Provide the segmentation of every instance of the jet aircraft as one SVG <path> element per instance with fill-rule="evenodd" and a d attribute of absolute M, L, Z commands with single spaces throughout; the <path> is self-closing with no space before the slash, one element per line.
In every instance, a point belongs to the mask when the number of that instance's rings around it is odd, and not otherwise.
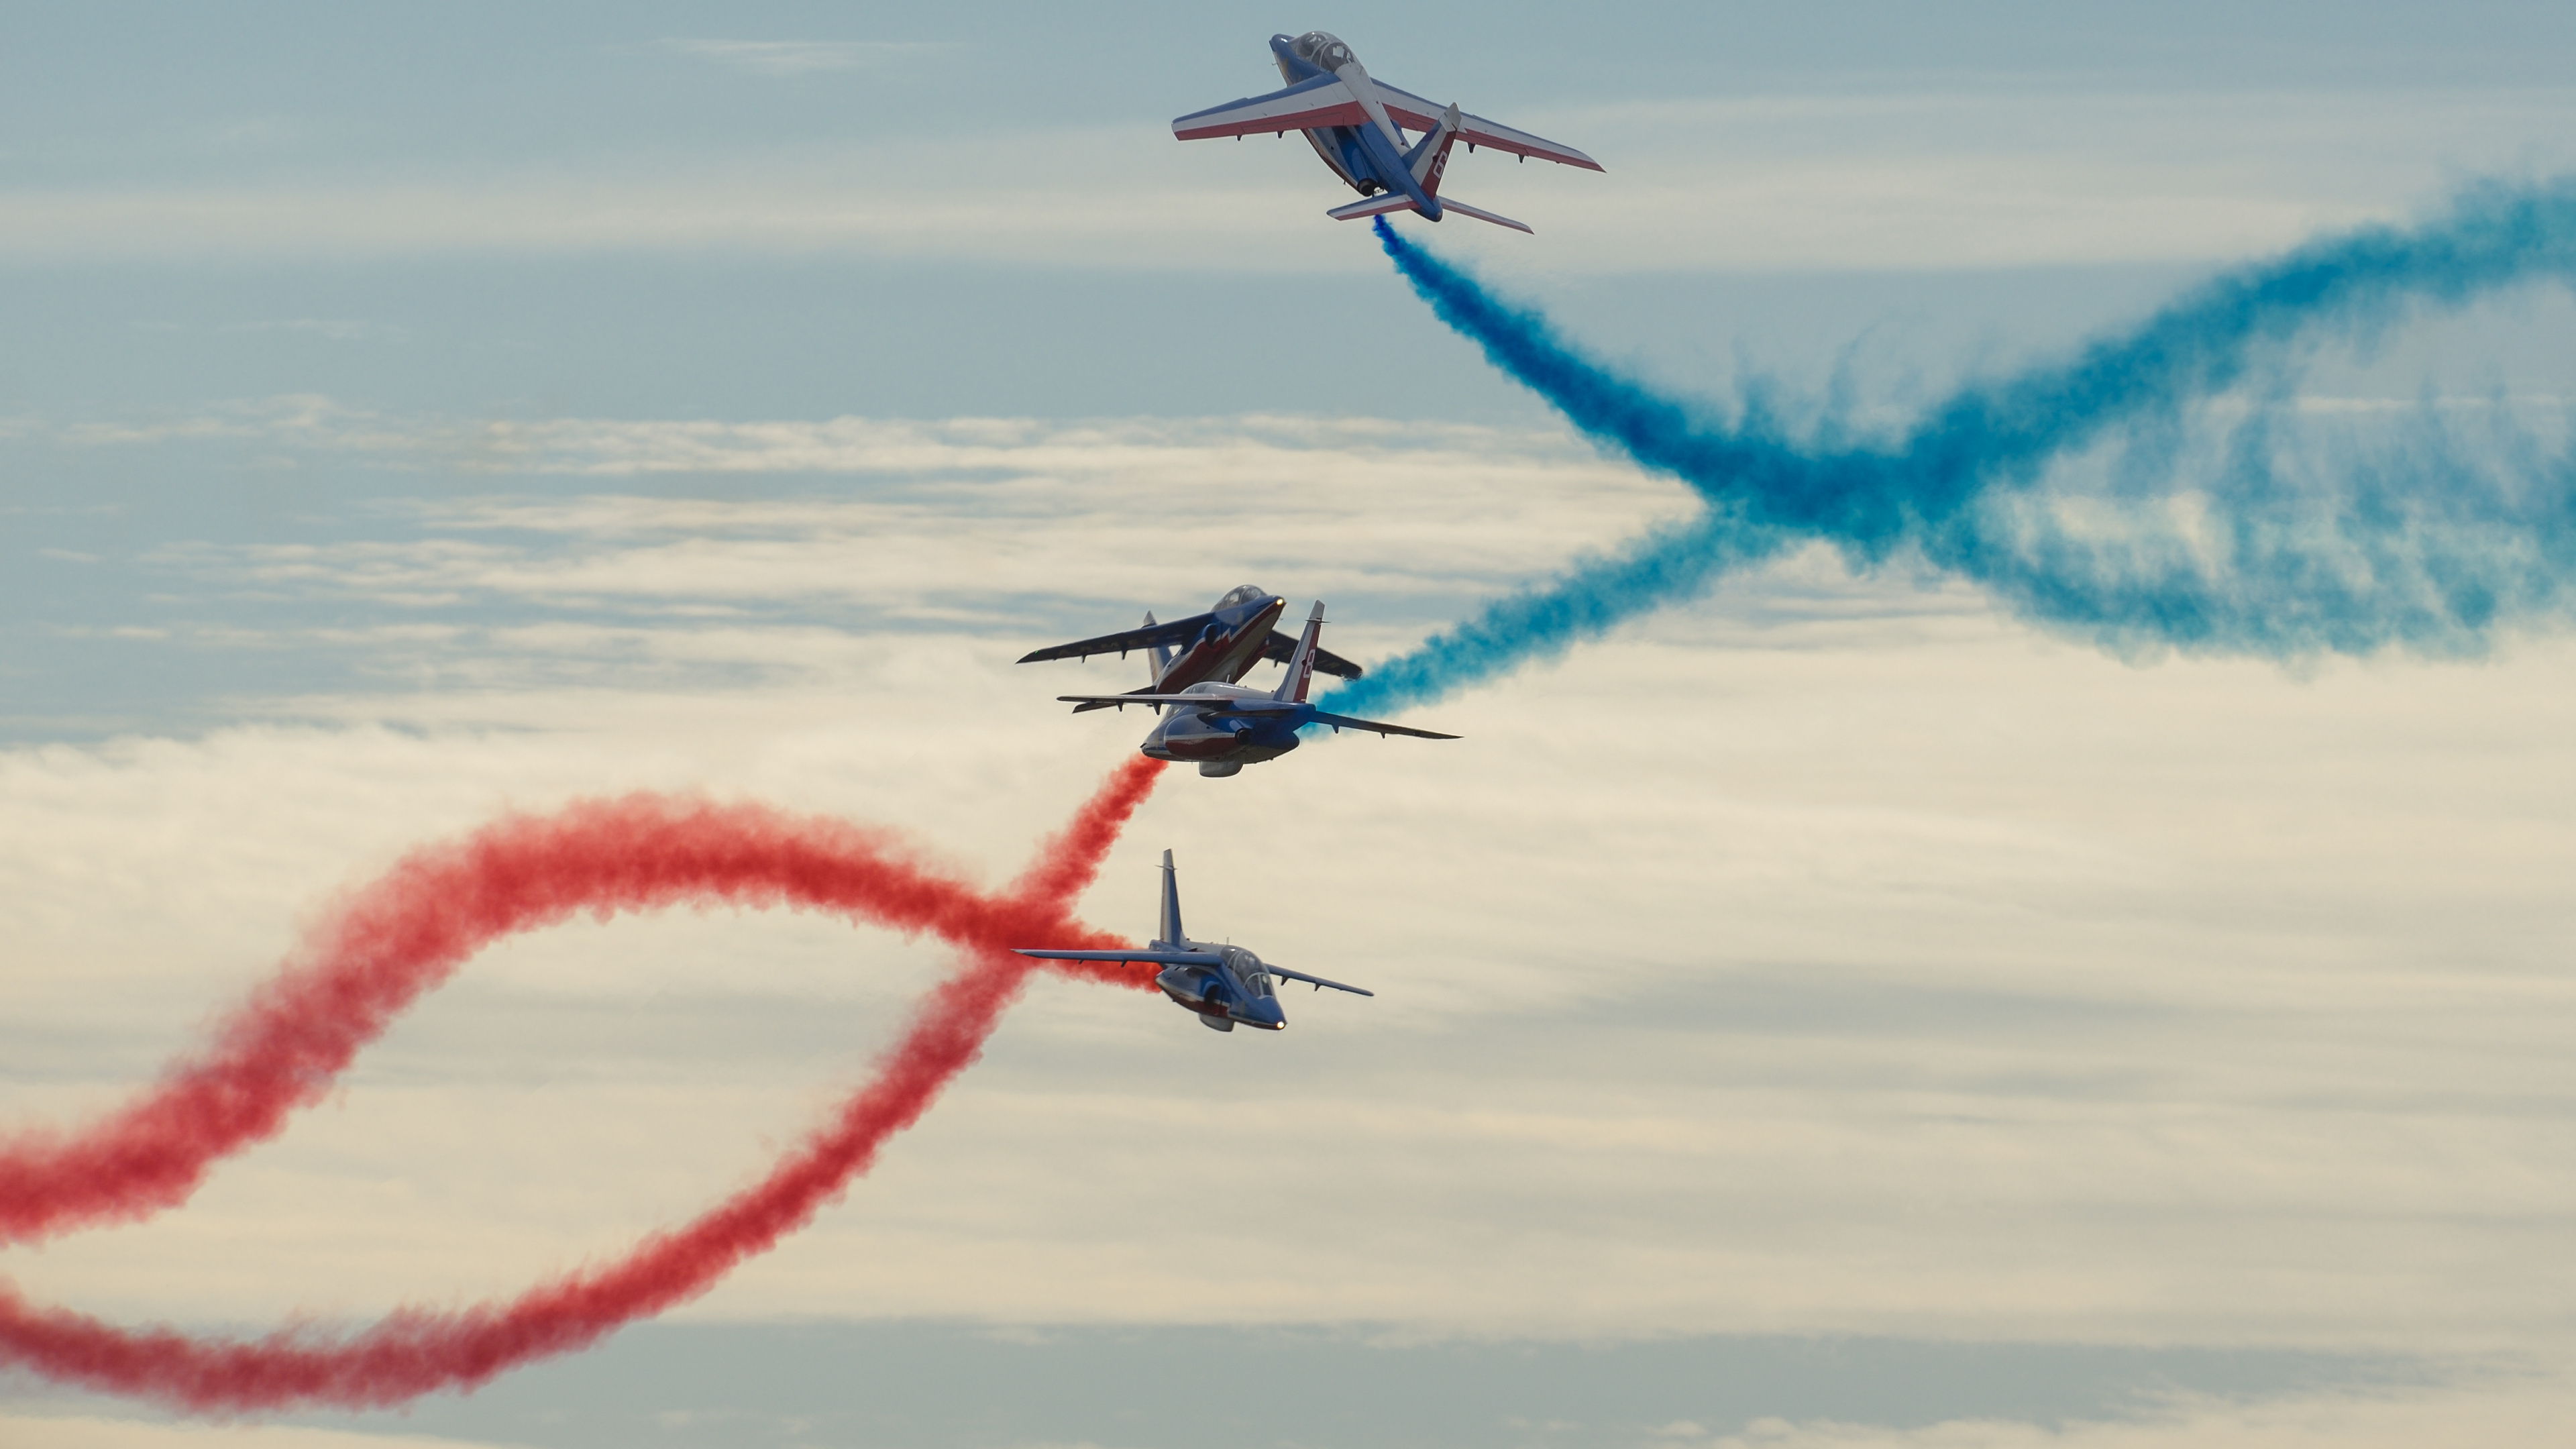
<path fill-rule="evenodd" d="M 1144 649 L 1149 653 L 1149 685 L 1133 694 L 1176 693 L 1202 681 L 1236 682 L 1259 660 L 1289 661 L 1297 640 L 1273 628 L 1287 600 L 1246 583 L 1222 595 L 1207 613 L 1158 624 L 1149 610 L 1140 628 L 1034 651 L 1020 658 L 1021 663 L 1088 657 L 1093 654 Z M 1360 678 L 1362 667 L 1331 652 L 1318 649 L 1314 667 L 1340 678 Z M 1105 701 L 1079 704 L 1074 712 L 1110 707 Z"/>
<path fill-rule="evenodd" d="M 1276 34 L 1268 41 L 1286 88 L 1185 115 L 1172 122 L 1177 139 L 1188 140 L 1299 130 L 1336 175 L 1360 194 L 1362 200 L 1328 210 L 1329 217 L 1348 220 L 1410 209 L 1435 222 L 1451 211 L 1528 233 L 1530 226 L 1438 194 L 1452 145 L 1463 139 L 1471 152 L 1481 146 L 1596 171 L 1605 169 L 1581 151 L 1462 112 L 1454 102 L 1444 108 L 1372 78 L 1343 41 L 1320 29 L 1293 38 Z M 1408 144 L 1403 127 L 1423 134 Z"/>
<path fill-rule="evenodd" d="M 1237 684 L 1203 681 L 1176 692 L 1058 696 L 1062 702 L 1090 705 L 1170 707 L 1168 716 L 1150 733 L 1139 749 L 1151 758 L 1198 763 L 1202 776 L 1223 777 L 1238 774 L 1242 765 L 1271 759 L 1298 748 L 1300 726 L 1315 724 L 1431 739 L 1452 739 L 1456 736 L 1325 712 L 1306 700 L 1317 659 L 1325 605 L 1317 600 L 1278 687 L 1267 693 Z"/>
<path fill-rule="evenodd" d="M 1197 1014 L 1203 1026 L 1230 1033 L 1238 1022 L 1267 1030 L 1284 1030 L 1285 1020 L 1271 978 L 1282 978 L 1366 996 L 1373 992 L 1265 963 L 1249 949 L 1189 940 L 1182 926 L 1172 852 L 1166 848 L 1162 858 L 1163 885 L 1156 938 L 1145 949 L 1125 952 L 1018 949 L 1018 954 L 1041 959 L 1154 962 L 1165 966 L 1154 981 L 1173 1001 Z"/>

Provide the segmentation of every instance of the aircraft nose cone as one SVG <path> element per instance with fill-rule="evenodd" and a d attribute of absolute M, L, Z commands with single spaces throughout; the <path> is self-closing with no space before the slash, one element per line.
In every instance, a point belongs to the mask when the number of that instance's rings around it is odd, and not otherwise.
<path fill-rule="evenodd" d="M 1244 1012 L 1246 1017 L 1267 1027 L 1274 1028 L 1284 1027 L 1284 1014 L 1278 1001 L 1271 997 L 1257 997 L 1247 1003 Z"/>

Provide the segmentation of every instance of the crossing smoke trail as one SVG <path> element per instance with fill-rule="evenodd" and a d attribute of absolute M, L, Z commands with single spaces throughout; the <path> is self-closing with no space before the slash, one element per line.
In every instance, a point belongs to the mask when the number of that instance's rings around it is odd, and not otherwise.
<path fill-rule="evenodd" d="M 2513 428 L 2499 398 L 2481 426 L 2421 408 L 2397 448 L 2333 457 L 2311 445 L 2291 387 L 2298 361 L 2325 341 L 2370 338 L 2424 310 L 2460 307 L 2519 285 L 2576 283 L 2576 178 L 2529 186 L 2484 184 L 2415 228 L 2370 226 L 2208 280 L 2125 332 L 2100 337 L 2067 359 L 1961 387 L 1893 441 L 1854 444 L 1832 423 L 1798 436 L 1754 392 L 1727 421 L 1615 372 L 1570 347 L 1540 314 L 1504 302 L 1471 276 L 1376 222 L 1384 251 L 1435 313 L 1594 440 L 1689 485 L 1705 506 L 1697 516 L 1508 597 L 1330 695 L 1327 707 L 1356 714 L 1428 701 L 1563 649 L 1788 550 L 1823 541 L 1860 569 L 1913 558 L 1972 581 L 2019 615 L 2129 654 L 2171 649 L 2280 658 L 2401 646 L 2433 653 L 2476 653 L 2499 624 L 2567 615 L 2576 599 L 2576 461 Z M 2178 439 L 2228 406 L 2243 410 L 2211 463 L 2192 465 Z M 2088 462 L 2110 477 L 2089 490 L 2068 482 Z"/>
<path fill-rule="evenodd" d="M 222 1025 L 205 1056 L 176 1067 L 138 1101 L 87 1132 L 22 1136 L 0 1149 L 8 1235 L 16 1240 L 145 1215 L 183 1201 L 216 1159 L 274 1134 L 404 1010 L 492 941 L 573 917 L 717 904 L 806 908 L 951 942 L 967 955 L 962 969 L 931 992 L 871 1080 L 754 1183 L 688 1223 L 651 1235 L 622 1256 L 497 1302 L 446 1313 L 407 1307 L 352 1335 L 294 1326 L 249 1342 L 122 1328 L 65 1309 L 37 1306 L 0 1281 L 0 1359 L 62 1382 L 199 1411 L 270 1410 L 300 1406 L 387 1407 L 442 1388 L 470 1388 L 518 1364 L 588 1346 L 620 1325 L 683 1303 L 799 1227 L 869 1166 L 879 1145 L 914 1122 L 980 1048 L 1037 963 L 1008 951 L 1015 944 L 1107 948 L 1125 943 L 1074 923 L 1068 912 L 1162 768 L 1140 756 L 1120 766 L 1012 885 L 987 895 L 909 860 L 889 836 L 830 819 L 647 795 L 578 805 L 551 816 L 506 819 L 454 844 L 418 851 L 345 901 L 294 962 Z M 1150 974 L 1115 963 L 1043 963 L 1092 979 L 1151 991 Z"/>

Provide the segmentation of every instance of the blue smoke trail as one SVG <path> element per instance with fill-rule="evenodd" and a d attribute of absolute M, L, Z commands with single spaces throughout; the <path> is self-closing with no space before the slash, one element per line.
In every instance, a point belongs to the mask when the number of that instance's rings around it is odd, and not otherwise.
<path fill-rule="evenodd" d="M 2576 178 L 2529 186 L 2488 184 L 2461 194 L 2442 215 L 2411 229 L 2379 226 L 2325 239 L 2199 285 L 2128 331 L 2095 340 L 2067 359 L 1961 388 L 1891 442 L 1847 446 L 1831 421 L 1799 439 L 1755 395 L 1723 422 L 1580 354 L 1539 314 L 1504 303 L 1466 272 L 1375 224 L 1384 251 L 1435 313 L 1594 440 L 1691 486 L 1704 511 L 1502 600 L 1331 694 L 1326 707 L 1358 714 L 1432 700 L 1600 635 L 1624 620 L 1704 590 L 1722 576 L 1818 540 L 1835 546 L 1855 569 L 1913 558 L 1975 582 L 2017 615 L 2132 655 L 2168 649 L 2277 658 L 2402 646 L 2440 655 L 2476 653 L 2499 623 L 2567 615 L 2576 603 L 2576 466 L 2513 429 L 2499 399 L 2484 430 L 2419 408 L 2407 444 L 2391 453 L 2319 459 L 2298 437 L 2289 364 L 2296 349 L 2332 334 L 2365 339 L 2428 307 L 2456 308 L 2517 284 L 2576 283 Z M 2182 436 L 2190 409 L 2245 394 L 2216 464 L 2185 477 Z M 2071 492 L 2064 469 L 2116 445 L 2109 488 Z"/>

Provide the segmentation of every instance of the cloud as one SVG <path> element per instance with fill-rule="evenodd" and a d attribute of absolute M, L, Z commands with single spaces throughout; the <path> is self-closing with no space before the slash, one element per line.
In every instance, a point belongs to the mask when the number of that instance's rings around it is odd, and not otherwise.
<path fill-rule="evenodd" d="M 495 1446 L 444 1437 L 343 1431 L 273 1425 L 155 1423 L 93 1416 L 0 1414 L 0 1438 L 14 1443 L 43 1444 L 49 1449 L 244 1449 L 500 1449 Z"/>
<path fill-rule="evenodd" d="M 671 38 L 660 43 L 667 49 L 741 70 L 770 75 L 797 75 L 817 72 L 853 70 L 910 58 L 929 56 L 957 48 L 948 43 L 869 41 L 771 41 Z"/>
<path fill-rule="evenodd" d="M 2303 679 L 2240 660 L 2136 668 L 2033 635 L 1978 602 L 1803 556 L 1421 712 L 1461 742 L 1329 740 L 1231 781 L 1173 781 L 1083 906 L 1098 925 L 1142 928 L 1160 848 L 1180 851 L 1195 924 L 1381 995 L 1292 1002 L 1295 1028 L 1253 1054 L 1157 1004 L 1041 987 L 1007 1023 L 983 1066 L 822 1223 L 691 1310 L 707 1317 L 1384 1324 L 1413 1335 L 1604 1337 L 1747 1331 L 2496 1350 L 2556 1334 L 2569 1202 L 2563 1112 L 2535 1095 L 2575 1029 L 2561 981 L 2575 652 L 2564 639 L 2514 639 L 2485 667 L 2328 663 Z M 170 549 L 165 567 L 210 582 L 159 647 L 218 676 L 229 651 L 346 649 L 380 672 L 233 702 L 212 732 L 0 749 L 1 1121 L 79 1117 L 148 1074 L 291 946 L 299 914 L 412 843 L 523 806 L 634 787 L 691 788 L 887 822 L 991 881 L 1144 731 L 1135 716 L 1063 714 L 1052 694 L 1141 681 L 1135 660 L 1018 667 L 1021 650 L 1250 580 L 1331 598 L 1359 658 L 1380 658 L 1468 600 L 1681 505 L 1679 490 L 1552 433 L 1301 420 L 555 420 L 506 432 L 292 397 L 81 434 L 84 447 L 300 450 L 411 489 L 338 535 Z M 791 916 L 690 915 L 568 927 L 491 953 L 364 1061 L 345 1092 L 164 1221 L 7 1259 L 31 1292 L 132 1319 L 354 1314 L 505 1290 L 702 1206 L 856 1071 L 937 955 Z M 1253 1202 L 1288 1223 L 1243 1270 L 1237 1223 L 1168 1213 L 1169 1202 Z M 298 603 L 284 618 L 224 603 L 251 588 Z M 1252 1127 L 1257 1153 L 1208 1149 Z"/>
<path fill-rule="evenodd" d="M 2554 141 L 2576 123 L 2576 91 L 2442 92 L 2399 93 L 1858 95 L 1610 107 L 1513 116 L 1513 122 L 1580 142 L 1612 167 L 1607 176 L 1461 156 L 1448 175 L 1462 197 L 1533 221 L 1545 243 L 1443 227 L 1442 240 L 1500 264 L 1562 273 L 1907 270 L 2224 258 L 2292 243 L 2316 228 L 2387 215 L 2387 197 L 2420 194 L 2478 167 L 2526 170 L 2576 160 Z M 1353 273 L 1373 263 L 1319 215 L 1336 187 L 1302 146 L 1284 141 L 1174 144 L 1158 115 L 1109 126 L 952 131 L 895 142 L 764 143 L 759 150 L 589 154 L 518 163 L 210 172 L 187 184 L 103 174 L 85 184 L 0 191 L 0 265 L 109 260 L 734 252 L 1120 270 Z M 780 66 L 844 56 L 778 41 Z M 772 52 L 755 50 L 705 58 L 745 66 Z M 907 52 L 860 49 L 870 63 Z"/>
<path fill-rule="evenodd" d="M 2298 1395 L 2254 1404 L 2183 1395 L 2134 1421 L 2046 1424 L 2001 1420 L 1955 1420 L 1912 1429 L 1763 1418 L 1731 1434 L 1660 1434 L 1661 1442 L 1711 1449 L 2180 1449 L 2407 1449 L 2434 1443 L 2537 1447 L 2554 1442 L 2576 1402 L 2565 1379 L 2532 1377 L 2520 1381 L 2368 1395 Z"/>
<path fill-rule="evenodd" d="M 2560 1294 L 2526 1265 L 2553 1252 L 2571 1186 L 2527 1084 L 2559 1057 L 2568 1023 L 2551 965 L 2570 829 L 2530 770 L 2571 727 L 2564 648 L 2485 670 L 2334 670 L 2308 683 L 2214 663 L 2140 671 L 1969 618 L 1930 638 L 1882 621 L 1801 636 L 1711 638 L 1688 616 L 1425 715 L 1458 745 L 1341 741 L 1229 782 L 1174 781 L 1083 908 L 1113 930 L 1148 919 L 1154 852 L 1180 849 L 1195 923 L 1382 994 L 1296 1001 L 1287 1052 L 1216 1059 L 1169 1007 L 1042 988 L 1006 1026 L 988 1063 L 826 1221 L 698 1309 L 713 1317 L 935 1316 L 1019 1322 L 1382 1321 L 1434 1333 L 1830 1332 L 2482 1346 L 2554 1323 Z M 520 804 L 639 785 L 694 787 L 890 822 L 998 880 L 1075 787 L 1133 746 L 1139 722 L 1057 712 L 1057 678 L 966 636 L 844 638 L 789 681 L 662 689 L 635 675 L 276 702 L 314 723 L 0 754 L 0 929 L 11 939 L 9 1120 L 76 1112 L 143 1074 L 282 951 L 302 908 L 409 843 Z M 134 1317 L 360 1312 L 505 1288 L 703 1203 L 855 1069 L 936 956 L 794 917 L 685 916 L 556 931 L 491 954 L 364 1062 L 340 1102 L 228 1169 L 186 1213 L 10 1262 L 33 1291 Z M 1251 1200 L 1303 1230 L 1264 1243 L 1261 1272 L 1205 1276 L 1234 1228 L 1151 1211 L 1153 1202 Z M 1259 1155 L 1203 1149 L 1254 1119 Z M 726 649 L 670 625 L 656 647 Z"/>
<path fill-rule="evenodd" d="M 914 422 L 852 418 L 750 422 L 579 419 L 483 424 L 388 416 L 293 396 L 152 421 L 82 423 L 55 435 L 83 449 L 218 444 L 451 476 L 502 491 L 417 501 L 381 514 L 368 534 L 305 543 L 166 545 L 152 562 L 215 583 L 309 590 L 426 607 L 478 596 L 653 608 L 842 601 L 916 620 L 989 620 L 1041 599 L 1186 609 L 1247 578 L 1333 598 L 1364 594 L 1413 599 L 1413 613 L 1547 566 L 1570 549 L 1598 548 L 1683 505 L 1680 489 L 1593 456 L 1564 433 L 1355 419 L 1266 418 L 1060 422 L 996 419 Z M 739 499 L 604 492 L 548 495 L 537 487 L 764 476 L 845 482 L 829 491 Z M 1517 500 L 1508 512 L 1479 506 L 1500 489 Z M 1354 608 L 1350 622 L 1363 631 L 1389 622 Z M 1263 524 L 1247 537 L 1239 525 L 1249 501 Z M 1174 557 L 1193 560 L 1185 588 L 1174 579 Z M 1346 524 L 1356 513 L 1374 521 L 1357 535 Z"/>
<path fill-rule="evenodd" d="M 357 319 L 331 319 L 299 318 L 232 324 L 221 329 L 228 332 L 285 332 L 306 333 L 334 341 L 386 340 L 399 342 L 408 340 L 410 334 L 406 329 Z"/>

